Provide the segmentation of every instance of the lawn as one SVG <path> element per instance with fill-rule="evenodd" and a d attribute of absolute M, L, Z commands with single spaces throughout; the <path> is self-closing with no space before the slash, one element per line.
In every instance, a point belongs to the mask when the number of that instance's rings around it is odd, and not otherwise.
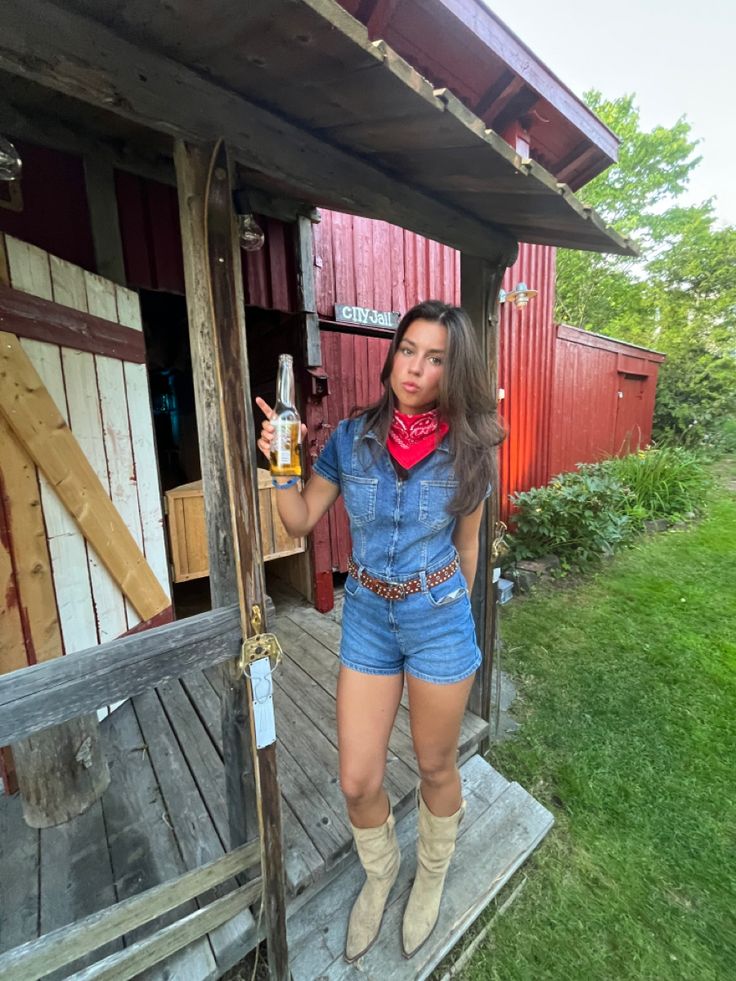
<path fill-rule="evenodd" d="M 463 979 L 586 979 L 690 979 L 702 981 L 736 979 L 736 492 L 736 460 L 720 469 L 721 486 L 706 517 L 691 528 L 643 538 L 576 587 L 557 588 L 514 602 L 503 610 L 504 670 L 511 673 L 520 689 L 515 712 L 523 727 L 512 741 L 493 747 L 488 758 L 507 778 L 519 781 L 554 813 L 557 824 L 500 900 L 526 875 L 525 887 L 505 914 L 496 918 L 487 939 L 460 973 Z"/>

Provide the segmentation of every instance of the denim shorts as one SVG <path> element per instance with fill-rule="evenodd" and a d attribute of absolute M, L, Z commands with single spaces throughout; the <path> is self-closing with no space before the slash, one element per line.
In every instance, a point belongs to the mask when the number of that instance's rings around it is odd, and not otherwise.
<path fill-rule="evenodd" d="M 358 672 L 375 675 L 395 675 L 405 672 L 420 680 L 438 684 L 456 683 L 472 675 L 481 664 L 482 658 L 476 639 L 475 625 L 465 580 L 459 567 L 450 579 L 434 587 L 427 587 L 425 581 L 421 592 L 411 594 L 402 600 L 387 600 L 374 593 L 349 574 L 346 580 L 340 655 L 342 664 Z M 398 577 L 396 581 L 419 577 L 424 579 L 424 574 L 416 573 L 410 576 Z"/>

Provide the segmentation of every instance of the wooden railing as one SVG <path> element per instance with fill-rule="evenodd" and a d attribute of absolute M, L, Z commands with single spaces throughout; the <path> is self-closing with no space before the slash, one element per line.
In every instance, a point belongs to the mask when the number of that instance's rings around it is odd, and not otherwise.
<path fill-rule="evenodd" d="M 8 745 L 34 733 L 123 699 L 139 694 L 167 680 L 235 658 L 239 653 L 242 637 L 238 607 L 233 605 L 165 625 L 154 630 L 123 637 L 95 647 L 0 676 L 0 746 Z"/>
<path fill-rule="evenodd" d="M 0 676 L 0 746 L 8 744 L 116 701 L 135 696 L 165 681 L 236 658 L 242 641 L 238 607 L 231 606 L 168 624 L 151 631 L 127 636 L 80 652 Z M 210 863 L 15 948 L 0 956 L 0 980 L 33 981 L 72 963 L 92 951 L 157 918 L 259 863 L 261 845 L 257 839 Z M 261 895 L 263 880 L 259 877 L 152 934 L 72 975 L 75 980 L 102 979 L 118 981 L 133 977 L 201 937 L 254 904 Z M 252 937 L 243 939 L 256 944 L 258 928 L 251 926 Z"/>

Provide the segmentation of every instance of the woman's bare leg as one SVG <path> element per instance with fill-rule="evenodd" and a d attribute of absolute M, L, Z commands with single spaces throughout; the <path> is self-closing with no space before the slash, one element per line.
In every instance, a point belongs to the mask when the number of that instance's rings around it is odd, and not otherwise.
<path fill-rule="evenodd" d="M 389 740 L 403 690 L 403 674 L 387 676 L 363 674 L 341 665 L 337 689 L 337 721 L 340 764 L 340 784 L 345 797 L 350 821 L 357 828 L 377 827 L 387 820 L 389 809 L 383 783 Z"/>
<path fill-rule="evenodd" d="M 424 801 L 431 812 L 438 817 L 450 816 L 458 811 L 462 799 L 460 778 L 457 766 L 457 752 L 460 730 L 468 698 L 473 682 L 473 676 L 455 684 L 441 685 L 426 682 L 407 675 L 411 730 L 421 778 L 421 791 Z"/>

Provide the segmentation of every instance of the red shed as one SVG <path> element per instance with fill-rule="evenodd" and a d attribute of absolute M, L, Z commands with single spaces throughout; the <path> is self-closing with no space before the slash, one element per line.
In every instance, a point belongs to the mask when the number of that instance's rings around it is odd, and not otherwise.
<path fill-rule="evenodd" d="M 620 341 L 565 325 L 558 325 L 554 377 L 551 400 L 552 408 L 549 453 L 549 475 L 573 469 L 579 462 L 595 462 L 607 456 L 633 452 L 650 442 L 658 371 L 665 355 Z"/>

